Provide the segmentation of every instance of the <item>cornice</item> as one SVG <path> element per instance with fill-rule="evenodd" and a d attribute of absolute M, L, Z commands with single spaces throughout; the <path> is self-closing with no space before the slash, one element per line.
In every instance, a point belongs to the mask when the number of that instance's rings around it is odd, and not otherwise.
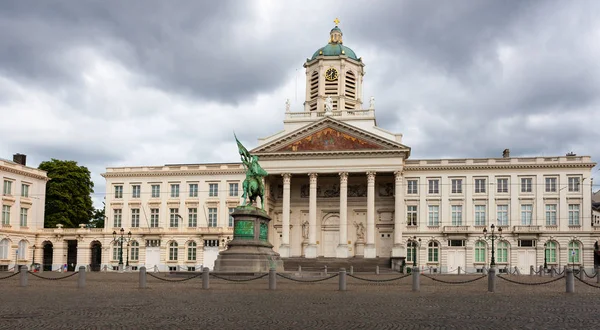
<path fill-rule="evenodd" d="M 131 172 L 110 172 L 102 173 L 101 176 L 105 178 L 124 177 L 148 177 L 171 176 L 183 176 L 206 175 L 217 175 L 238 174 L 242 175 L 245 174 L 244 169 L 227 170 L 223 169 L 221 170 L 210 170 L 190 171 L 172 170 L 165 171 Z"/>
<path fill-rule="evenodd" d="M 0 165 L 0 171 L 3 171 L 16 174 L 41 180 L 48 181 L 51 179 L 46 176 L 44 176 L 25 171 L 6 166 L 2 165 Z"/>
<path fill-rule="evenodd" d="M 258 156 L 260 156 L 260 160 L 281 159 L 285 159 L 304 158 L 308 156 L 315 158 L 338 158 L 342 156 L 351 156 L 361 158 L 366 158 L 375 156 L 406 155 L 406 150 L 347 150 L 345 151 L 315 151 L 293 152 L 292 153 L 286 152 L 271 153 L 267 152 L 263 153 L 254 153 Z"/>
<path fill-rule="evenodd" d="M 528 169 L 551 168 L 592 168 L 596 165 L 593 163 L 580 163 L 578 164 L 504 164 L 482 165 L 444 165 L 426 166 L 405 164 L 404 169 L 406 171 L 437 171 L 460 170 L 476 170 L 499 169 Z"/>

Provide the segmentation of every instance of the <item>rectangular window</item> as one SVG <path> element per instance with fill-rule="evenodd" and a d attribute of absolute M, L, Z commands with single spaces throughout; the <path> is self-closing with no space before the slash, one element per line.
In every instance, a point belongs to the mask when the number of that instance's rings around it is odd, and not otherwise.
<path fill-rule="evenodd" d="M 218 184 L 216 183 L 210 183 L 209 186 L 209 197 L 217 197 L 218 195 Z"/>
<path fill-rule="evenodd" d="M 123 186 L 121 185 L 116 185 L 115 187 L 114 185 L 115 191 L 115 199 L 119 199 L 123 198 Z"/>
<path fill-rule="evenodd" d="M 190 261 L 196 261 L 197 257 L 197 250 L 196 243 L 191 243 L 193 244 L 188 245 L 187 254 L 187 260 Z"/>
<path fill-rule="evenodd" d="M 439 248 L 437 247 L 428 247 L 428 262 L 434 263 L 439 261 Z"/>
<path fill-rule="evenodd" d="M 27 221 L 28 209 L 26 208 L 21 208 L 20 213 L 20 226 L 23 227 L 27 227 Z"/>
<path fill-rule="evenodd" d="M 410 226 L 417 226 L 417 206 L 415 205 L 410 205 L 408 206 L 407 207 L 407 225 Z"/>
<path fill-rule="evenodd" d="M 462 192 L 462 179 L 452 179 L 451 182 L 451 192 L 455 194 L 461 194 Z"/>
<path fill-rule="evenodd" d="M 580 225 L 580 221 L 579 217 L 580 213 L 580 205 L 578 204 L 570 204 L 569 203 L 568 208 L 569 226 L 578 226 Z"/>
<path fill-rule="evenodd" d="M 579 192 L 580 190 L 580 178 L 578 177 L 569 177 L 568 180 L 568 191 L 571 192 Z"/>
<path fill-rule="evenodd" d="M 189 197 L 198 197 L 198 184 L 194 183 L 193 184 L 189 184 Z"/>
<path fill-rule="evenodd" d="M 532 178 L 521 178 L 521 192 L 526 193 L 531 193 L 532 191 Z"/>
<path fill-rule="evenodd" d="M 217 227 L 217 208 L 208 208 L 208 226 L 211 227 Z"/>
<path fill-rule="evenodd" d="M 170 197 L 173 198 L 179 198 L 179 192 L 180 188 L 179 184 L 171 184 L 171 190 Z"/>
<path fill-rule="evenodd" d="M 180 227 L 178 226 L 179 222 L 179 217 L 180 217 L 179 213 L 178 208 L 170 208 L 170 227 L 173 228 Z"/>
<path fill-rule="evenodd" d="M 527 225 L 527 226 L 532 224 L 532 212 L 533 208 L 531 204 L 524 204 L 522 205 L 521 206 L 521 225 Z"/>
<path fill-rule="evenodd" d="M 439 194 L 439 180 L 437 179 L 432 179 L 428 181 L 428 193 L 431 194 Z"/>
<path fill-rule="evenodd" d="M 486 193 L 486 179 L 475 179 L 475 193 Z"/>
<path fill-rule="evenodd" d="M 122 226 L 122 209 L 114 209 L 113 222 L 113 226 L 114 228 L 118 228 Z"/>
<path fill-rule="evenodd" d="M 557 178 L 553 177 L 549 177 L 545 178 L 545 192 L 557 192 Z"/>
<path fill-rule="evenodd" d="M 113 260 L 119 260 L 119 257 L 122 256 L 122 249 L 119 247 L 121 246 L 117 244 L 113 246 Z"/>
<path fill-rule="evenodd" d="M 545 206 L 546 214 L 546 225 L 549 226 L 556 226 L 557 224 L 557 205 L 555 204 L 548 204 Z"/>
<path fill-rule="evenodd" d="M 12 195 L 12 181 L 6 180 L 4 180 L 3 190 L 3 194 L 6 195 Z"/>
<path fill-rule="evenodd" d="M 151 197 L 154 198 L 159 198 L 160 196 L 160 185 L 151 185 Z"/>
<path fill-rule="evenodd" d="M 133 228 L 137 228 L 139 227 L 140 213 L 140 209 L 136 208 L 132 209 L 131 210 L 131 227 Z"/>
<path fill-rule="evenodd" d="M 508 205 L 497 205 L 497 216 L 498 226 L 507 226 L 509 225 L 508 212 Z"/>
<path fill-rule="evenodd" d="M 407 180 L 407 194 L 418 194 L 418 181 L 416 180 Z"/>
<path fill-rule="evenodd" d="M 2 224 L 5 225 L 10 225 L 10 210 L 11 206 L 7 205 L 3 205 L 2 212 Z"/>
<path fill-rule="evenodd" d="M 198 213 L 197 208 L 189 208 L 188 211 L 188 227 L 197 227 L 197 219 Z"/>
<path fill-rule="evenodd" d="M 239 184 L 237 183 L 229 183 L 229 195 L 230 197 L 234 197 L 238 196 L 238 188 Z"/>
<path fill-rule="evenodd" d="M 139 245 L 138 243 L 134 241 L 132 244 L 130 252 L 130 260 L 133 261 L 139 261 Z"/>
<path fill-rule="evenodd" d="M 234 219 L 232 215 L 231 217 L 231 215 L 235 209 L 236 208 L 229 208 L 228 210 L 230 215 L 229 217 L 229 221 L 228 226 L 230 227 L 234 227 Z"/>
<path fill-rule="evenodd" d="M 497 193 L 508 193 L 508 178 L 498 178 L 497 181 Z"/>
<path fill-rule="evenodd" d="M 475 205 L 475 226 L 485 226 L 486 224 L 486 206 L 484 205 Z"/>
<path fill-rule="evenodd" d="M 132 198 L 140 198 L 141 194 L 141 186 L 139 185 L 132 185 Z"/>
<path fill-rule="evenodd" d="M 159 209 L 154 208 L 150 210 L 151 215 L 150 216 L 150 227 L 156 228 L 159 227 Z"/>
<path fill-rule="evenodd" d="M 27 184 L 22 184 L 21 189 L 21 196 L 24 197 L 29 197 L 29 185 Z"/>
<path fill-rule="evenodd" d="M 462 224 L 462 205 L 452 205 L 451 209 L 452 215 L 452 226 L 461 226 Z"/>
<path fill-rule="evenodd" d="M 439 205 L 429 205 L 428 208 L 428 226 L 439 226 Z"/>

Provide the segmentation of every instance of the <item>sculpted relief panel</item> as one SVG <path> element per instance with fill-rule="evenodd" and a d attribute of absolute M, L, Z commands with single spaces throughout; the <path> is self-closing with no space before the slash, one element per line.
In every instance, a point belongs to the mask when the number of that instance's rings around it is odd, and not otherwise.
<path fill-rule="evenodd" d="M 350 150 L 375 149 L 382 149 L 382 147 L 367 141 L 362 140 L 345 133 L 330 128 L 326 128 L 311 135 L 283 147 L 276 151 L 327 151 Z"/>

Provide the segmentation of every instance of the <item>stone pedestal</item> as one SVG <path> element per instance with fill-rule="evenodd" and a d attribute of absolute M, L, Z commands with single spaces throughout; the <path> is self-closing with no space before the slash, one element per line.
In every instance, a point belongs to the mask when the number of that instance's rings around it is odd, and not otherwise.
<path fill-rule="evenodd" d="M 395 244 L 392 249 L 392 257 L 406 257 L 406 250 L 404 245 L 399 244 Z"/>
<path fill-rule="evenodd" d="M 340 258 L 345 259 L 343 258 L 348 258 L 349 255 L 348 246 L 347 244 L 341 244 L 337 246 L 336 251 L 336 258 Z"/>
<path fill-rule="evenodd" d="M 284 244 L 280 245 L 279 251 L 281 258 L 289 258 L 291 254 L 291 250 L 290 245 L 282 245 Z"/>
<path fill-rule="evenodd" d="M 374 244 L 367 244 L 364 249 L 364 257 L 367 258 L 376 258 L 376 248 Z"/>
<path fill-rule="evenodd" d="M 364 239 L 359 239 L 355 244 L 355 256 L 358 257 L 364 257 L 364 253 L 365 245 Z"/>
<path fill-rule="evenodd" d="M 214 268 L 214 272 L 237 272 L 260 273 L 268 272 L 272 267 L 278 271 L 284 271 L 283 262 L 278 253 L 274 252 L 271 245 L 268 241 L 268 232 L 270 217 L 263 210 L 250 206 L 241 206 L 236 208 L 231 215 L 234 219 L 234 235 L 233 240 L 229 242 L 227 250 L 221 251 L 218 256 Z"/>

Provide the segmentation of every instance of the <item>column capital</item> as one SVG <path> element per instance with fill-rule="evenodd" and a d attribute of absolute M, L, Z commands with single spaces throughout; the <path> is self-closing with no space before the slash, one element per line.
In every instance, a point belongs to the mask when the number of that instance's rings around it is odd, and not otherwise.
<path fill-rule="evenodd" d="M 290 183 L 291 177 L 292 176 L 291 173 L 284 173 L 280 175 L 283 177 L 283 182 L 288 184 Z"/>
<path fill-rule="evenodd" d="M 310 178 L 310 183 L 316 183 L 316 182 L 318 175 L 317 173 L 309 173 L 308 175 Z"/>
<path fill-rule="evenodd" d="M 373 181 L 375 180 L 376 172 L 372 171 L 370 171 L 366 172 L 366 173 L 369 181 Z"/>
<path fill-rule="evenodd" d="M 348 172 L 340 172 L 339 174 L 340 178 L 340 182 L 343 183 L 347 183 L 348 179 Z"/>
<path fill-rule="evenodd" d="M 394 172 L 395 182 L 398 183 L 402 183 L 403 179 L 403 172 L 401 171 L 396 171 Z"/>

